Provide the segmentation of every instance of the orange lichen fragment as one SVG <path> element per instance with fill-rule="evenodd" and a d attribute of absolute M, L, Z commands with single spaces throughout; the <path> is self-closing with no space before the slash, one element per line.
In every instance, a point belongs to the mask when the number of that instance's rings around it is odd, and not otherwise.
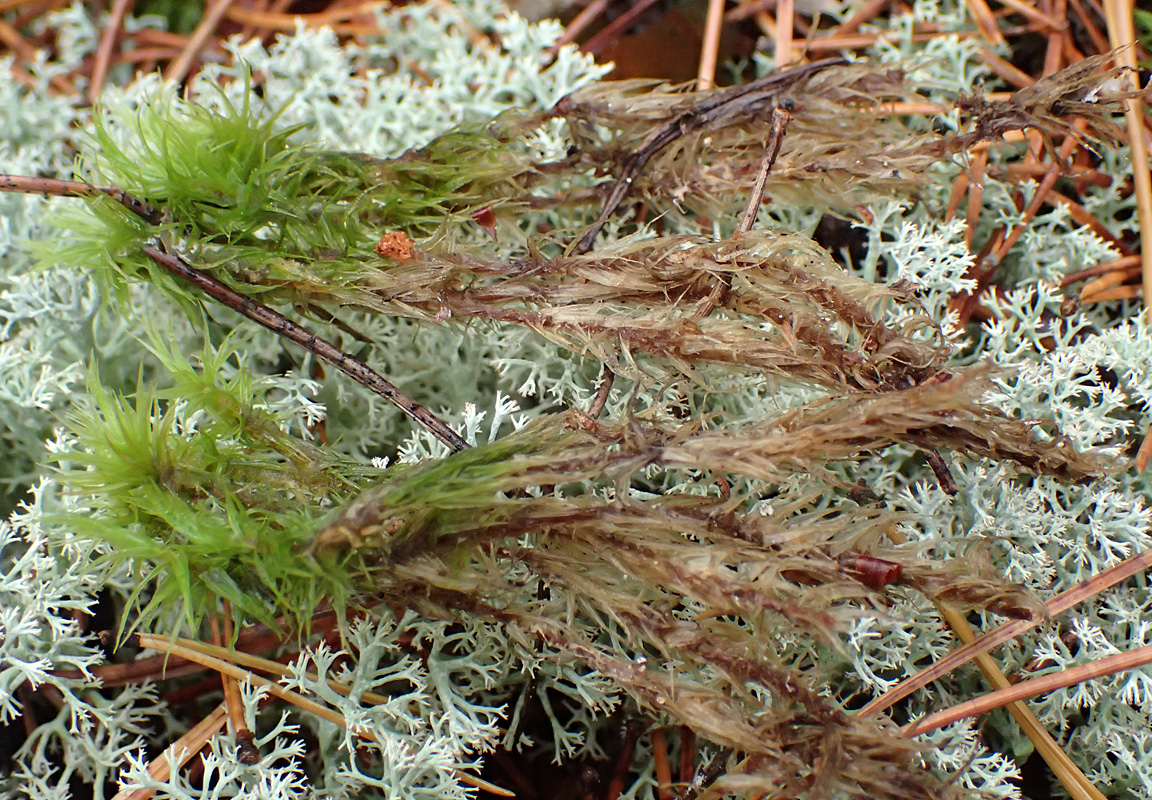
<path fill-rule="evenodd" d="M 415 243 L 404 231 L 389 231 L 382 235 L 375 248 L 375 252 L 382 258 L 392 259 L 404 263 L 411 261 L 415 251 Z"/>

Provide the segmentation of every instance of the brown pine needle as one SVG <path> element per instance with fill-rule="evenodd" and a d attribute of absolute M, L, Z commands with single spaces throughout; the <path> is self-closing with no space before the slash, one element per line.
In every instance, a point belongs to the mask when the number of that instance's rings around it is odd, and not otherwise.
<path fill-rule="evenodd" d="M 160 755 L 153 759 L 148 768 L 149 774 L 158 781 L 166 781 L 171 778 L 171 766 L 181 767 L 194 757 L 216 733 L 223 729 L 227 720 L 227 713 L 224 704 L 220 704 L 194 726 L 165 749 Z M 155 793 L 151 789 L 123 789 L 114 796 L 113 800 L 146 800 Z"/>
<path fill-rule="evenodd" d="M 220 678 L 231 728 L 239 747 L 238 758 L 242 763 L 250 764 L 259 762 L 259 754 L 252 745 L 252 735 L 246 724 L 244 716 L 242 699 L 238 681 L 233 677 L 221 674 Z M 223 612 L 220 616 L 214 615 L 209 619 L 214 643 L 219 646 L 225 641 L 230 641 L 232 637 L 232 619 L 230 602 L 223 601 Z M 222 619 L 224 631 L 220 631 Z"/>
<path fill-rule="evenodd" d="M 966 247 L 971 250 L 983 201 L 985 173 L 988 159 L 988 150 L 983 150 L 974 154 L 970 162 L 968 202 L 966 221 L 967 228 L 965 234 Z"/>
<path fill-rule="evenodd" d="M 20 61 L 33 62 L 37 59 L 37 48 L 14 27 L 0 18 L 0 44 L 6 45 Z M 73 97 L 77 95 L 78 91 L 72 81 L 64 75 L 56 74 L 51 77 L 50 82 L 53 87 L 63 95 Z"/>
<path fill-rule="evenodd" d="M 223 675 L 229 675 L 239 680 L 245 680 L 254 685 L 264 687 L 275 697 L 296 706 L 340 727 L 347 729 L 346 721 L 339 713 L 296 692 L 238 667 L 228 661 L 202 652 L 197 648 L 191 648 L 179 642 L 148 634 L 134 634 L 132 638 L 136 640 L 137 646 L 180 656 L 214 670 Z M 452 771 L 461 783 L 504 797 L 514 797 L 514 793 L 482 779 L 460 771 Z M 354 730 L 354 734 L 368 741 L 376 741 L 376 737 L 368 730 Z"/>
<path fill-rule="evenodd" d="M 724 0 L 709 0 L 708 8 L 698 71 L 697 90 L 702 91 L 712 88 L 715 82 L 715 73 L 719 49 L 724 7 Z"/>
<path fill-rule="evenodd" d="M 1005 43 L 1005 39 L 999 28 L 999 24 L 985 0 L 966 0 L 966 4 L 973 18 L 985 39 L 995 45 L 1001 45 Z"/>
<path fill-rule="evenodd" d="M 1152 176 L 1147 168 L 1138 168 L 1133 170 L 1140 234 L 1142 277 L 1142 292 L 1145 308 L 1145 324 L 1152 324 Z M 1120 48 L 1115 55 L 1117 63 L 1127 68 L 1129 80 L 1136 89 L 1140 87 L 1136 61 L 1133 5 L 1119 0 L 1105 0 L 1105 6 L 1109 39 L 1114 48 Z M 1136 165 L 1147 165 L 1149 157 L 1144 121 L 1143 105 L 1138 96 L 1125 101 L 1125 116 L 1132 161 Z M 1135 464 L 1138 471 L 1143 473 L 1152 457 L 1152 431 L 1146 435 L 1137 453 Z"/>
<path fill-rule="evenodd" d="M 1105 34 L 1101 32 L 1095 23 L 1094 15 L 1088 12 L 1081 0 L 1070 0 L 1071 7 L 1077 12 L 1078 22 L 1087 33 L 1097 53 L 1104 53 L 1112 49 Z"/>
<path fill-rule="evenodd" d="M 234 0 L 218 0 L 207 7 L 201 20 L 190 37 L 185 48 L 176 61 L 172 62 L 164 72 L 165 80 L 175 83 L 180 83 L 188 76 L 194 63 L 221 21 Z"/>
<path fill-rule="evenodd" d="M 550 48 L 550 52 L 554 55 L 565 45 L 574 42 L 584 30 L 599 16 L 603 13 L 611 2 L 611 0 L 594 0 L 577 14 L 567 26 L 560 37 Z"/>
<path fill-rule="evenodd" d="M 997 75 L 1018 88 L 1025 88 L 1034 84 L 1035 79 L 1005 60 L 997 56 L 987 49 L 981 48 L 981 58 L 989 67 Z"/>
<path fill-rule="evenodd" d="M 638 0 L 630 8 L 615 19 L 584 44 L 581 49 L 585 52 L 597 55 L 617 37 L 632 26 L 658 0 Z"/>
<path fill-rule="evenodd" d="M 292 671 L 288 666 L 279 662 L 252 655 L 246 652 L 233 650 L 218 646 L 179 637 L 176 642 L 186 648 L 242 666 L 248 669 L 282 677 L 290 675 Z M 378 705 L 390 702 L 392 698 L 372 692 L 364 692 L 358 697 L 362 702 L 372 705 Z M 326 683 L 335 691 L 345 696 L 349 695 L 352 690 L 348 685 L 333 679 L 326 679 Z M 305 673 L 306 677 L 315 680 L 319 677 L 312 673 Z"/>
<path fill-rule="evenodd" d="M 1141 257 L 1137 255 L 1131 255 L 1122 257 L 1113 261 L 1102 263 L 1090 268 L 1066 275 L 1061 281 L 1061 289 L 1086 279 L 1116 271 L 1126 271 L 1132 268 L 1141 268 Z"/>
<path fill-rule="evenodd" d="M 1117 64 L 1123 67 L 1133 88 L 1139 90 L 1140 80 L 1137 68 L 1133 5 L 1123 0 L 1104 0 L 1110 41 L 1116 52 L 1115 57 Z M 1146 167 L 1133 170 L 1138 215 L 1143 272 L 1142 276 L 1146 323 L 1152 324 L 1152 175 Z M 1125 100 L 1125 115 L 1132 162 L 1136 165 L 1147 165 L 1149 157 L 1144 121 L 1143 104 L 1138 96 Z"/>
<path fill-rule="evenodd" d="M 353 6 L 343 7 L 334 7 L 327 11 L 308 14 L 293 14 L 270 11 L 259 11 L 236 6 L 227 7 L 225 17 L 231 21 L 260 28 L 278 31 L 294 31 L 299 24 L 307 28 L 333 27 L 337 28 L 338 24 L 361 14 L 365 14 L 387 7 L 388 3 L 375 0 Z"/>
<path fill-rule="evenodd" d="M 680 760 L 678 772 L 680 782 L 687 783 L 695 773 L 695 745 L 696 741 L 695 732 L 687 726 L 682 725 L 679 729 L 680 737 Z"/>
<path fill-rule="evenodd" d="M 107 77 L 116 43 L 121 31 L 124 20 L 134 4 L 133 0 L 115 0 L 109 14 L 94 61 L 92 75 L 88 90 L 88 101 L 94 104 L 99 96 Z"/>
<path fill-rule="evenodd" d="M 977 654 L 989 652 L 996 647 L 1017 637 L 1040 624 L 1043 620 L 1038 618 L 1030 620 L 1016 620 L 987 633 L 943 658 L 919 673 L 906 679 L 860 709 L 858 713 L 865 716 L 879 713 L 932 682 L 974 659 Z M 1061 593 L 1047 602 L 1044 607 L 1050 616 L 1055 616 L 1128 578 L 1152 568 L 1152 549 L 1137 554 Z"/>
<path fill-rule="evenodd" d="M 864 23 L 870 20 L 883 10 L 890 5 L 891 0 L 869 0 L 862 5 L 847 19 L 833 31 L 833 35 L 842 36 L 853 33 Z"/>
<path fill-rule="evenodd" d="M 1016 243 L 1023 234 L 1047 199 L 1049 193 L 1053 188 L 1061 173 L 1061 165 L 1066 163 L 1079 143 L 1074 136 L 1067 136 L 1049 167 L 1048 171 L 1040 182 L 1022 215 L 1022 222 L 1010 231 L 994 252 L 997 262 L 1002 261 L 1008 252 Z M 1081 120 L 1077 120 L 1074 124 L 1077 129 L 1083 131 L 1087 125 Z"/>
<path fill-rule="evenodd" d="M 1034 3 L 1023 2 L 1023 0 L 997 0 L 1001 5 L 1014 10 L 1053 31 L 1061 31 L 1067 28 L 1067 24 L 1037 8 Z"/>
<path fill-rule="evenodd" d="M 961 201 L 964 197 L 968 189 L 970 181 L 967 172 L 961 172 L 955 179 L 951 188 L 949 199 L 946 208 L 945 217 L 945 221 L 951 221 L 955 216 Z"/>
<path fill-rule="evenodd" d="M 1065 207 L 1073 221 L 1080 225 L 1088 227 L 1104 241 L 1109 243 L 1122 253 L 1128 253 L 1129 249 L 1126 243 L 1113 233 L 1081 204 L 1074 201 L 1058 191 L 1052 189 L 1047 192 L 1046 202 L 1055 205 L 1059 204 Z"/>
<path fill-rule="evenodd" d="M 1125 283 L 1128 278 L 1140 275 L 1140 268 L 1136 267 L 1134 276 L 1130 270 L 1114 270 L 1096 279 L 1085 284 L 1082 288 L 1080 294 L 1080 303 L 1100 302 L 1099 296 L 1106 291 Z"/>
<path fill-rule="evenodd" d="M 663 727 L 654 727 L 651 733 L 652 752 L 658 784 L 658 800 L 672 800 L 673 796 L 671 769 L 665 732 Z"/>
<path fill-rule="evenodd" d="M 1051 736 L 1028 706 L 1022 700 L 1007 703 L 1008 710 L 1063 786 L 1075 800 L 1105 800 L 1104 796 L 1072 761 L 1068 755 Z M 976 640 L 976 635 L 963 613 L 947 602 L 937 600 L 936 605 L 941 615 L 960 640 L 966 645 Z M 988 653 L 981 653 L 973 659 L 990 685 L 996 690 L 1002 690 L 1012 685 L 993 658 Z M 888 536 L 895 544 L 903 544 L 908 541 L 899 528 L 895 527 L 888 530 Z"/>
<path fill-rule="evenodd" d="M 1105 289 L 1091 296 L 1081 298 L 1081 304 L 1108 302 L 1120 300 L 1133 300 L 1142 296 L 1142 289 L 1140 285 L 1130 284 Z M 1138 461 L 1137 468 L 1142 470 Z"/>
<path fill-rule="evenodd" d="M 967 717 L 978 716 L 1013 702 L 1037 696 L 1055 690 L 1152 663 L 1152 645 L 1146 645 L 1139 648 L 1105 657 L 1087 664 L 1025 681 L 974 699 L 925 717 L 907 726 L 903 732 L 907 737 L 927 733 Z"/>
<path fill-rule="evenodd" d="M 795 24 L 794 17 L 794 0 L 778 0 L 776 12 L 775 54 L 775 61 L 777 69 L 782 69 L 793 62 L 793 29 Z"/>
<path fill-rule="evenodd" d="M 1152 436 L 1147 434 L 1139 449 L 1135 458 L 1135 465 L 1138 472 L 1142 472 L 1146 469 L 1149 462 L 1152 458 Z"/>
<path fill-rule="evenodd" d="M 754 18 L 763 35 L 767 37 L 773 37 L 775 34 L 776 22 L 774 17 L 767 11 L 760 11 L 755 14 Z"/>

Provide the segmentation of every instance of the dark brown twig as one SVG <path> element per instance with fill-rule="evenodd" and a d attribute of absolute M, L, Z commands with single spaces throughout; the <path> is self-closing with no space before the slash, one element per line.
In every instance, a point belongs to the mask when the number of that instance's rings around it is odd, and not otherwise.
<path fill-rule="evenodd" d="M 426 408 L 414 401 L 389 381 L 364 363 L 270 308 L 232 289 L 210 275 L 193 267 L 179 257 L 145 246 L 142 250 L 158 264 L 176 276 L 195 286 L 209 296 L 245 317 L 294 342 L 351 377 L 362 385 L 386 399 L 430 432 L 453 451 L 461 451 L 468 448 L 468 444 L 454 431 Z"/>
<path fill-rule="evenodd" d="M 699 770 L 692 780 L 679 795 L 677 800 L 693 800 L 718 777 L 723 770 L 726 763 L 731 756 L 733 752 L 730 748 L 724 748 Z"/>
<path fill-rule="evenodd" d="M 787 123 L 791 118 L 789 113 L 779 108 L 774 108 L 769 136 L 758 175 L 750 194 L 748 202 L 737 229 L 739 233 L 747 233 L 754 225 L 763 197 L 767 179 L 779 153 Z M 711 291 L 694 314 L 695 318 L 702 319 L 723 303 L 731 286 L 726 278 L 718 278 Z"/>
<path fill-rule="evenodd" d="M 598 388 L 597 393 L 587 412 L 588 416 L 592 419 L 596 419 L 603 411 L 609 398 L 610 392 L 614 382 L 615 375 L 606 364 L 602 370 L 600 386 Z"/>
<path fill-rule="evenodd" d="M 927 461 L 935 476 L 941 489 L 949 496 L 953 496 L 958 493 L 958 489 L 948 466 L 938 451 L 933 448 L 929 448 L 924 451 Z"/>
<path fill-rule="evenodd" d="M 162 219 L 162 214 L 148 203 L 117 187 L 101 187 L 78 181 L 5 174 L 0 174 L 0 191 L 72 197 L 86 197 L 102 194 L 116 201 L 132 212 L 151 224 L 158 224 Z"/>
<path fill-rule="evenodd" d="M 298 344 L 386 399 L 429 431 L 452 450 L 457 452 L 468 448 L 468 444 L 454 431 L 427 409 L 410 398 L 389 381 L 367 365 L 270 308 L 232 289 L 213 277 L 193 267 L 178 257 L 147 246 L 142 249 L 150 258 L 173 274 L 192 284 L 211 297 L 249 319 Z M 159 224 L 163 214 L 146 202 L 120 189 L 112 187 L 99 187 L 77 181 L 0 174 L 0 191 L 46 194 L 77 197 L 104 194 L 152 224 Z"/>
<path fill-rule="evenodd" d="M 759 171 L 742 218 L 738 226 L 738 231 L 744 233 L 751 230 L 756 220 L 759 209 L 762 202 L 767 178 L 777 159 L 781 146 L 786 127 L 792 116 L 788 112 L 780 108 L 774 108 L 768 140 Z"/>
<path fill-rule="evenodd" d="M 615 212 L 631 189 L 633 182 L 653 156 L 675 140 L 710 126 L 728 122 L 743 115 L 749 115 L 769 106 L 777 105 L 783 92 L 800 81 L 830 67 L 845 63 L 843 58 L 831 58 L 774 73 L 751 83 L 717 92 L 704 98 L 653 131 L 636 150 L 625 159 L 621 172 L 604 201 L 598 218 L 573 248 L 575 254 L 587 253 L 606 222 Z"/>

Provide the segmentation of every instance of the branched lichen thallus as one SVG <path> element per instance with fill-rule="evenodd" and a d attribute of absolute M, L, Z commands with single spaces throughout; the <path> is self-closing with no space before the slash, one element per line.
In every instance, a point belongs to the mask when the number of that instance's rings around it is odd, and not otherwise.
<path fill-rule="evenodd" d="M 886 591 L 913 590 L 1014 616 L 1043 613 L 1032 595 L 972 562 L 932 563 L 915 551 L 884 544 L 884 532 L 901 518 L 883 506 L 824 501 L 840 480 L 830 471 L 897 443 L 1014 459 L 1040 470 L 1078 479 L 1101 468 L 1098 458 L 1034 439 L 1031 428 L 980 404 L 988 375 L 977 370 L 907 388 L 845 393 L 785 412 L 757 424 L 736 428 L 678 424 L 655 408 L 620 425 L 600 423 L 579 412 L 550 415 L 501 440 L 438 460 L 402 467 L 327 522 L 311 544 L 314 556 L 341 552 L 361 566 L 361 588 L 424 614 L 454 620 L 476 615 L 508 627 L 510 646 L 537 641 L 543 657 L 579 661 L 613 680 L 643 708 L 692 728 L 700 737 L 751 756 L 755 787 L 794 785 L 813 763 L 839 764 L 827 781 L 857 797 L 933 796 L 943 791 L 925 771 L 912 767 L 913 747 L 878 724 L 849 715 L 819 689 L 821 677 L 797 661 L 786 642 L 797 639 L 837 650 L 844 624 L 862 609 L 882 604 Z M 751 510 L 750 496 L 640 492 L 635 482 L 660 472 L 731 477 L 738 484 L 776 493 L 781 510 L 768 515 Z M 859 566 L 868 558 L 888 565 L 883 582 Z M 907 787 L 892 778 L 896 770 L 911 770 Z M 779 488 L 800 474 L 807 478 L 787 491 Z"/>

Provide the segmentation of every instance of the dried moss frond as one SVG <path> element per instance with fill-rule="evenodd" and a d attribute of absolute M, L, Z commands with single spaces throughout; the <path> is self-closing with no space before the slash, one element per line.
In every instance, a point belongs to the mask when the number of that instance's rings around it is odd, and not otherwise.
<path fill-rule="evenodd" d="M 881 322 L 882 307 L 900 300 L 894 291 L 858 279 L 837 265 L 814 241 L 796 233 L 751 231 L 719 242 L 691 236 L 623 240 L 586 255 L 548 258 L 536 251 L 514 262 L 494 262 L 459 254 L 417 253 L 409 261 L 364 266 L 358 284 L 343 291 L 326 285 L 314 295 L 293 284 L 296 302 L 330 303 L 337 297 L 346 305 L 426 320 L 485 320 L 524 325 L 548 340 L 609 365 L 613 372 L 635 378 L 653 375 L 666 378 L 670 369 L 692 377 L 699 366 L 710 364 L 813 383 L 839 391 L 902 386 L 923 381 L 940 370 L 948 352 L 925 342 L 924 331 L 936 331 L 929 318 L 910 315 L 896 329 Z M 718 282 L 727 287 L 714 309 L 709 298 Z"/>
<path fill-rule="evenodd" d="M 752 187 L 765 144 L 768 120 L 774 107 L 787 107 L 793 122 L 765 188 L 768 195 L 780 201 L 845 209 L 878 195 L 915 195 L 929 168 L 940 159 L 932 147 L 935 136 L 915 133 L 882 111 L 884 104 L 917 98 L 900 71 L 868 64 L 830 65 L 819 61 L 820 70 L 797 68 L 747 85 L 718 92 L 681 92 L 643 82 L 592 85 L 565 99 L 558 109 L 569 123 L 581 153 L 579 164 L 614 173 L 637 153 L 652 150 L 650 160 L 633 187 L 645 197 L 668 199 L 690 197 L 694 207 L 709 214 L 728 213 Z"/>
<path fill-rule="evenodd" d="M 1111 142 L 1122 141 L 1124 132 L 1112 121 L 1112 116 L 1123 109 L 1123 100 L 1148 94 L 1148 90 L 1134 90 L 1124 76 L 1125 68 L 1107 65 L 1114 63 L 1115 53 L 1109 53 L 1081 60 L 1062 70 L 1039 79 L 1032 85 L 1014 92 L 1007 101 L 990 102 L 980 94 L 965 95 L 956 103 L 962 112 L 973 117 L 974 128 L 971 133 L 959 137 L 960 150 L 978 141 L 996 139 L 1007 131 L 1034 128 L 1046 137 L 1069 136 L 1084 144 L 1089 137 Z M 1088 124 L 1086 134 L 1071 123 L 1072 117 Z"/>
<path fill-rule="evenodd" d="M 937 161 L 965 139 L 915 133 L 876 113 L 885 103 L 910 97 L 899 72 L 825 62 L 705 95 L 605 84 L 567 98 L 553 113 L 451 134 L 390 162 L 306 146 L 244 108 L 160 111 L 139 124 L 165 146 L 136 158 L 103 129 L 108 174 L 165 215 L 116 227 L 99 242 L 124 277 L 148 265 L 142 245 L 156 239 L 237 288 L 211 295 L 244 312 L 259 298 L 328 315 L 346 307 L 437 324 L 514 324 L 648 386 L 671 378 L 703 391 L 720 371 L 819 388 L 819 401 L 737 427 L 715 417 L 683 422 L 659 407 L 607 424 L 576 412 L 546 416 L 506 438 L 432 462 L 399 467 L 320 526 L 321 510 L 346 501 L 365 473 L 316 446 L 302 447 L 254 402 L 223 408 L 244 386 L 196 383 L 182 364 L 167 364 L 189 403 L 213 422 L 200 428 L 176 425 L 175 403 L 143 391 L 135 408 L 108 392 L 76 428 L 82 444 L 69 483 L 113 498 L 96 506 L 124 553 L 180 567 L 145 612 L 153 620 L 180 594 L 192 625 L 222 596 L 251 618 L 270 619 L 278 609 L 305 615 L 319 600 L 361 590 L 430 616 L 454 620 L 477 616 L 503 624 L 511 642 L 604 674 L 641 705 L 749 758 L 717 784 L 751 794 L 934 797 L 947 790 L 915 764 L 915 747 L 875 720 L 859 720 L 821 691 L 826 682 L 806 658 L 833 665 L 848 621 L 880 610 L 895 592 L 913 592 L 1010 615 L 1034 615 L 1039 607 L 1029 593 L 967 560 L 940 565 L 912 548 L 882 546 L 883 533 L 902 519 L 888 507 L 833 500 L 848 487 L 836 473 L 895 444 L 1010 460 L 1030 470 L 1077 481 L 1109 469 L 1107 460 L 982 403 L 989 373 L 947 371 L 948 347 L 935 324 L 895 291 L 864 282 L 838 267 L 821 247 L 801 234 L 753 231 L 722 238 L 633 236 L 588 251 L 603 223 L 632 188 L 668 207 L 683 202 L 718 216 L 744 204 L 764 151 L 762 123 L 770 110 L 787 107 L 794 119 L 768 184 L 769 193 L 835 209 L 875 194 L 913 194 Z M 575 228 L 595 203 L 599 221 L 568 247 L 537 239 L 514 259 L 457 251 L 450 227 L 477 210 L 547 207 Z M 999 105 L 973 100 L 979 139 L 1022 124 L 1065 133 L 1064 110 L 1101 114 L 1087 76 L 1069 72 Z M 535 163 L 525 136 L 549 117 L 567 120 L 576 150 L 554 163 Z M 248 315 L 306 347 L 319 341 L 283 317 Z M 686 489 L 688 477 L 724 485 L 720 498 Z M 753 510 L 778 492 L 788 497 L 775 515 Z M 355 359 L 331 346 L 326 358 L 345 367 Z M 654 475 L 682 493 L 652 491 Z M 805 490 L 783 489 L 801 475 Z M 601 187 L 596 172 L 618 178 Z"/>
<path fill-rule="evenodd" d="M 692 470 L 773 481 L 806 472 L 813 494 L 832 481 L 823 470 L 830 462 L 856 459 L 896 442 L 912 442 L 986 450 L 1074 478 L 1102 468 L 1100 458 L 1034 439 L 1031 429 L 979 404 L 988 373 L 976 372 L 906 389 L 843 396 L 740 429 L 667 425 L 654 412 L 621 425 L 600 424 L 576 412 L 547 417 L 500 441 L 435 462 L 404 468 L 345 508 L 315 536 L 313 551 L 352 553 L 360 560 L 364 587 L 448 618 L 470 612 L 504 623 L 522 642 L 535 638 L 607 675 L 641 704 L 750 757 L 747 771 L 733 782 L 763 790 L 815 781 L 855 797 L 938 796 L 943 790 L 922 772 L 907 786 L 894 782 L 897 770 L 912 770 L 913 748 L 892 733 L 846 713 L 815 689 L 816 675 L 792 661 L 783 642 L 797 638 L 837 650 L 843 625 L 898 587 L 1015 616 L 1037 614 L 1042 605 L 1026 591 L 962 560 L 942 567 L 905 548 L 878 548 L 884 530 L 901 517 L 880 507 L 802 505 L 770 516 L 747 512 L 745 500 L 683 495 L 648 497 L 630 491 L 636 476 L 653 469 Z M 528 600 L 524 585 L 552 587 Z M 978 431 L 998 430 L 990 442 L 975 442 Z M 643 662 L 621 658 L 621 649 Z M 599 643 L 609 631 L 613 645 Z"/>

